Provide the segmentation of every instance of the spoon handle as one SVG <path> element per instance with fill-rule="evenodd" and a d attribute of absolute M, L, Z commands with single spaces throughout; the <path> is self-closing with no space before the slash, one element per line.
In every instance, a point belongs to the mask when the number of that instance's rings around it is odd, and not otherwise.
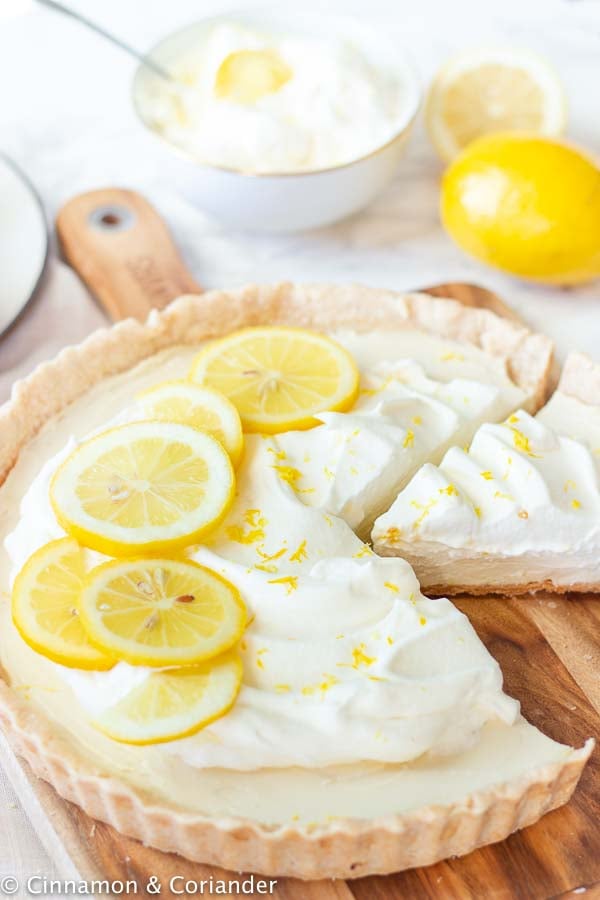
<path fill-rule="evenodd" d="M 164 68 L 149 57 L 136 50 L 130 45 L 79 13 L 55 0 L 36 0 L 39 4 L 54 11 L 70 17 L 118 47 L 134 58 L 141 64 L 150 69 L 161 78 L 166 80 L 172 84 L 174 80 L 172 75 Z"/>

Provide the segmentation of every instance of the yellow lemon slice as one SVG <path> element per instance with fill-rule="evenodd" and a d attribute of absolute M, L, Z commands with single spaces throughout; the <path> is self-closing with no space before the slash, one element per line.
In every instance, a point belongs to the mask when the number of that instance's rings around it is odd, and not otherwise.
<path fill-rule="evenodd" d="M 222 519 L 234 496 L 234 475 L 230 459 L 217 440 L 191 427 L 174 423 L 148 421 L 132 423 L 107 430 L 79 445 L 56 471 L 50 486 L 50 497 L 55 514 L 62 527 L 82 544 L 110 556 L 161 553 L 194 543 Z"/>
<path fill-rule="evenodd" d="M 90 572 L 83 587 L 80 604 L 82 623 L 92 643 L 107 653 L 134 665 L 165 666 L 193 664 L 213 657 L 230 648 L 240 638 L 246 623 L 246 609 L 236 587 L 213 571 L 188 560 L 138 559 L 112 561 L 101 565 Z"/>
<path fill-rule="evenodd" d="M 96 649 L 90 642 L 81 623 L 79 604 L 81 591 L 85 575 L 83 552 L 74 539 L 66 538 L 48 543 L 35 552 L 27 561 L 15 580 L 12 595 L 12 615 L 15 626 L 27 644 L 44 656 L 67 667 L 95 670 L 108 670 L 115 664 L 115 660 Z"/>
<path fill-rule="evenodd" d="M 218 99 L 225 99 L 244 104 L 253 104 L 264 96 L 280 90 L 292 77 L 292 70 L 274 50 L 241 50 L 230 53 L 223 61 L 217 71 L 214 90 Z"/>
<path fill-rule="evenodd" d="M 548 136 L 559 136 L 564 131 L 566 120 L 566 103 L 563 89 L 555 73 L 545 61 L 527 52 L 509 49 L 482 49 L 467 52 L 452 60 L 438 73 L 429 91 L 425 114 L 427 127 L 433 144 L 442 159 L 449 162 L 471 141 L 485 134 L 507 130 L 527 131 Z"/>
<path fill-rule="evenodd" d="M 253 432 L 276 433 L 292 429 L 308 429 L 320 423 L 314 416 L 323 411 L 344 411 L 352 407 L 358 392 L 359 372 L 350 354 L 336 342 L 320 334 L 293 328 L 277 327 L 257 327 L 244 329 L 207 345 L 194 360 L 190 373 L 192 381 L 211 386 L 226 395 L 238 409 L 244 428 Z"/>
<path fill-rule="evenodd" d="M 140 745 L 160 743 L 177 739 L 193 734 L 228 712 L 235 702 L 242 681 L 242 665 L 240 659 L 232 652 L 200 665 L 151 673 L 148 678 L 94 720 L 93 724 L 113 739 L 121 742 Z"/>
<path fill-rule="evenodd" d="M 243 436 L 240 418 L 235 406 L 221 393 L 210 388 L 200 386 L 182 380 L 163 382 L 140 394 L 137 399 L 140 403 L 146 417 L 150 419 L 175 422 L 193 427 L 210 434 L 222 445 L 229 455 L 234 466 L 239 463 L 243 449 Z"/>

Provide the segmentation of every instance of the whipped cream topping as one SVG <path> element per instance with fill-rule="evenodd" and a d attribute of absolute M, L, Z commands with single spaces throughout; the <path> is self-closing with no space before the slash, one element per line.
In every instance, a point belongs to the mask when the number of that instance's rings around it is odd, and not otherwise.
<path fill-rule="evenodd" d="M 144 78 L 136 98 L 144 120 L 171 142 L 203 162 L 244 171 L 267 173 L 307 171 L 349 163 L 386 143 L 406 124 L 415 101 L 400 75 L 370 61 L 357 47 L 334 37 L 270 34 L 233 22 L 223 22 L 190 37 L 189 45 L 183 50 L 180 39 L 173 56 L 162 60 L 185 87 L 175 91 L 157 77 Z M 275 75 L 280 68 L 287 73 L 287 80 L 276 90 L 268 91 L 251 102 L 240 102 L 234 94 L 222 96 L 216 88 L 221 68 L 233 54 L 247 51 L 265 53 L 263 78 L 269 78 L 269 59 L 276 59 Z M 262 78 L 251 70 L 238 72 L 241 79 Z"/>
<path fill-rule="evenodd" d="M 367 532 L 374 519 L 426 459 L 439 459 L 451 441 L 468 441 L 478 424 L 486 418 L 499 418 L 507 400 L 499 387 L 459 376 L 445 382 L 429 378 L 420 364 L 411 360 L 402 360 L 397 363 L 381 363 L 362 377 L 360 396 L 350 413 L 326 413 L 319 416 L 325 426 L 302 432 L 290 432 L 279 435 L 276 470 L 288 481 L 305 503 L 339 516 L 360 533 Z"/>
<path fill-rule="evenodd" d="M 292 432 L 271 438 L 248 435 L 235 501 L 224 522 L 204 545 L 188 549 L 190 557 L 220 572 L 239 587 L 252 617 L 243 639 L 244 683 L 232 711 L 193 737 L 161 745 L 156 752 L 181 759 L 196 768 L 318 767 L 360 761 L 403 762 L 422 755 L 454 753 L 472 745 L 487 721 L 515 722 L 519 705 L 503 694 L 501 672 L 466 619 L 449 601 L 423 598 L 411 568 L 403 560 L 376 557 L 336 511 L 354 522 L 361 520 L 373 492 L 383 498 L 406 459 L 406 471 L 484 416 L 506 407 L 520 393 L 500 372 L 490 375 L 491 386 L 471 377 L 482 372 L 478 358 L 438 362 L 447 380 L 426 375 L 422 365 L 410 360 L 374 367 L 401 339 L 353 337 L 343 342 L 357 347 L 356 357 L 364 373 L 364 393 L 351 413 L 323 415 L 323 424 L 308 432 Z M 32 481 L 22 500 L 19 521 L 6 540 L 13 578 L 31 553 L 48 541 L 63 536 L 49 505 L 48 488 L 53 472 L 87 431 L 72 435 L 69 439 Z M 44 659 L 43 664 L 72 690 L 80 707 L 92 718 L 147 678 L 151 670 L 120 663 L 110 672 L 96 673 L 66 669 Z M 87 433 L 140 417 L 139 407 L 130 401 L 139 388 L 177 374 L 172 359 L 145 364 L 143 386 L 134 373 L 118 377 L 107 405 L 112 408 L 112 420 L 95 409 Z M 102 560 L 100 554 L 85 553 L 90 567 Z M 114 418 L 117 398 L 131 399 Z M 436 358 L 452 352 L 439 341 Z M 416 340 L 415 355 L 430 356 Z M 421 438 L 416 418 L 429 425 Z M 326 462 L 335 476 L 321 474 Z"/>
<path fill-rule="evenodd" d="M 426 583 L 447 583 L 453 572 L 448 572 L 448 560 L 439 557 L 441 547 L 483 557 L 478 563 L 480 577 L 487 578 L 494 567 L 497 583 L 542 580 L 551 570 L 554 580 L 598 581 L 600 574 L 600 408 L 588 406 L 559 392 L 535 418 L 520 409 L 502 424 L 485 424 L 478 430 L 468 451 L 453 446 L 438 467 L 426 463 L 401 493 L 388 512 L 378 519 L 373 530 L 374 545 L 383 552 L 409 549 L 421 576 L 424 568 Z M 457 576 L 464 584 L 477 577 L 477 569 L 464 565 Z M 423 564 L 416 559 L 438 555 L 438 560 Z M 506 558 L 513 567 L 498 568 L 498 560 Z M 530 556 L 524 573 L 519 557 Z"/>

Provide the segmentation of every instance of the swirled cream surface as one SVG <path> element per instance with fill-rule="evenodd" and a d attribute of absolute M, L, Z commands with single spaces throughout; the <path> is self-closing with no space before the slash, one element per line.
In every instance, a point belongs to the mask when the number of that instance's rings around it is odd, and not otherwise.
<path fill-rule="evenodd" d="M 600 575 L 600 407 L 587 405 L 559 391 L 535 418 L 520 409 L 501 424 L 485 424 L 478 430 L 468 451 L 453 446 L 438 467 L 426 463 L 401 493 L 388 512 L 377 520 L 372 534 L 376 548 L 383 553 L 398 552 L 412 561 L 423 584 L 524 584 L 543 581 L 549 577 L 557 584 L 597 583 Z"/>
<path fill-rule="evenodd" d="M 155 77 L 145 77 L 136 97 L 143 119 L 163 136 L 201 162 L 253 173 L 299 172 L 333 167 L 360 158 L 388 142 L 405 125 L 413 111 L 414 99 L 399 73 L 369 59 L 357 46 L 334 37 L 262 31 L 233 21 L 223 21 L 200 31 L 192 32 L 184 47 L 181 40 L 162 60 L 182 87 L 174 87 Z"/>
<path fill-rule="evenodd" d="M 363 395 L 352 412 L 323 417 L 323 424 L 308 432 L 269 437 L 248 436 L 235 502 L 222 525 L 204 545 L 188 548 L 190 557 L 226 575 L 240 589 L 252 618 L 243 640 L 244 682 L 232 712 L 194 736 L 152 749 L 163 758 L 178 758 L 194 768 L 324 767 L 361 761 L 404 762 L 426 754 L 447 755 L 473 746 L 486 723 L 515 723 L 519 705 L 503 694 L 500 669 L 479 640 L 466 618 L 448 601 L 423 598 L 412 570 L 403 560 L 376 557 L 347 524 L 363 518 L 363 498 L 380 490 L 382 500 L 406 457 L 405 472 L 483 417 L 501 413 L 521 394 L 501 371 L 489 372 L 489 359 L 472 351 L 458 355 L 457 346 L 413 333 L 400 335 L 335 335 L 353 352 L 363 373 Z M 34 550 L 62 534 L 49 505 L 48 484 L 55 469 L 81 438 L 107 425 L 140 417 L 134 398 L 139 389 L 186 372 L 191 352 L 175 350 L 148 361 L 129 374 L 112 378 L 75 404 L 28 447 L 4 489 L 6 498 L 25 493 L 5 544 L 12 578 Z M 111 672 L 93 673 L 66 669 L 38 656 L 24 646 L 12 625 L 0 631 L 1 660 L 26 688 L 61 685 L 76 703 L 44 704 L 68 728 L 77 728 L 73 707 L 91 719 L 148 677 L 149 669 L 119 663 Z M 416 436 L 427 420 L 427 439 Z M 90 567 L 103 557 L 88 553 Z M 412 359 L 397 358 L 410 346 Z M 47 460 L 40 470 L 40 452 Z"/>

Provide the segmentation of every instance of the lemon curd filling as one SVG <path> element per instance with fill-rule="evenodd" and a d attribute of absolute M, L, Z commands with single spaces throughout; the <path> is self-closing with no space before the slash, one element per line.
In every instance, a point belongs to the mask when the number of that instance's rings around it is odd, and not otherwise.
<path fill-rule="evenodd" d="M 118 659 L 108 671 L 63 666 L 58 653 L 47 659 L 26 645 L 8 619 L 4 603 L 0 656 L 15 683 L 52 718 L 90 745 L 100 728 L 99 745 L 118 766 L 133 767 L 135 748 L 116 750 L 119 739 L 148 744 L 163 739 L 151 728 L 158 718 L 168 720 L 172 736 L 189 735 L 191 717 L 207 723 L 198 733 L 158 745 L 147 758 L 182 760 L 191 771 L 218 767 L 233 770 L 407 762 L 429 753 L 438 756 L 468 750 L 491 725 L 511 726 L 518 720 L 518 704 L 503 694 L 501 672 L 463 615 L 449 601 L 425 599 L 410 567 L 403 560 L 377 557 L 353 530 L 369 516 L 370 497 L 383 504 L 397 484 L 431 455 L 441 455 L 448 442 L 472 433 L 483 418 L 502 418 L 528 399 L 489 358 L 475 349 L 410 331 L 401 334 L 335 335 L 344 361 L 349 350 L 361 373 L 358 394 L 348 381 L 346 411 L 312 413 L 320 424 L 304 431 L 290 430 L 274 435 L 246 434 L 243 455 L 235 476 L 235 495 L 220 524 L 180 552 L 180 566 L 204 567 L 238 593 L 247 612 L 240 628 L 219 645 L 224 651 L 236 639 L 244 676 L 223 656 L 218 684 L 209 678 L 215 667 L 189 674 L 185 668 L 161 668 L 161 658 L 133 658 L 112 642 L 104 572 L 132 566 L 128 561 L 108 562 L 102 551 L 84 551 L 85 588 L 83 614 L 97 617 L 91 630 L 101 650 Z M 180 347 L 149 360 L 127 374 L 114 377 L 71 406 L 26 448 L 3 490 L 20 511 L 5 523 L 4 591 L 34 551 L 66 536 L 50 500 L 50 485 L 68 461 L 104 434 L 138 425 L 149 390 L 161 382 L 182 381 L 193 353 Z M 186 583 L 167 604 L 179 621 L 196 589 Z M 136 604 L 142 584 L 153 584 L 153 572 L 132 574 Z M 194 364 L 194 373 L 212 357 L 209 344 Z M 216 707 L 221 717 L 211 722 Z"/>
<path fill-rule="evenodd" d="M 223 61 L 216 72 L 214 90 L 217 98 L 245 104 L 253 104 L 262 98 L 279 90 L 293 77 L 293 71 L 283 60 L 279 54 L 272 50 L 241 50 L 230 53 Z"/>

